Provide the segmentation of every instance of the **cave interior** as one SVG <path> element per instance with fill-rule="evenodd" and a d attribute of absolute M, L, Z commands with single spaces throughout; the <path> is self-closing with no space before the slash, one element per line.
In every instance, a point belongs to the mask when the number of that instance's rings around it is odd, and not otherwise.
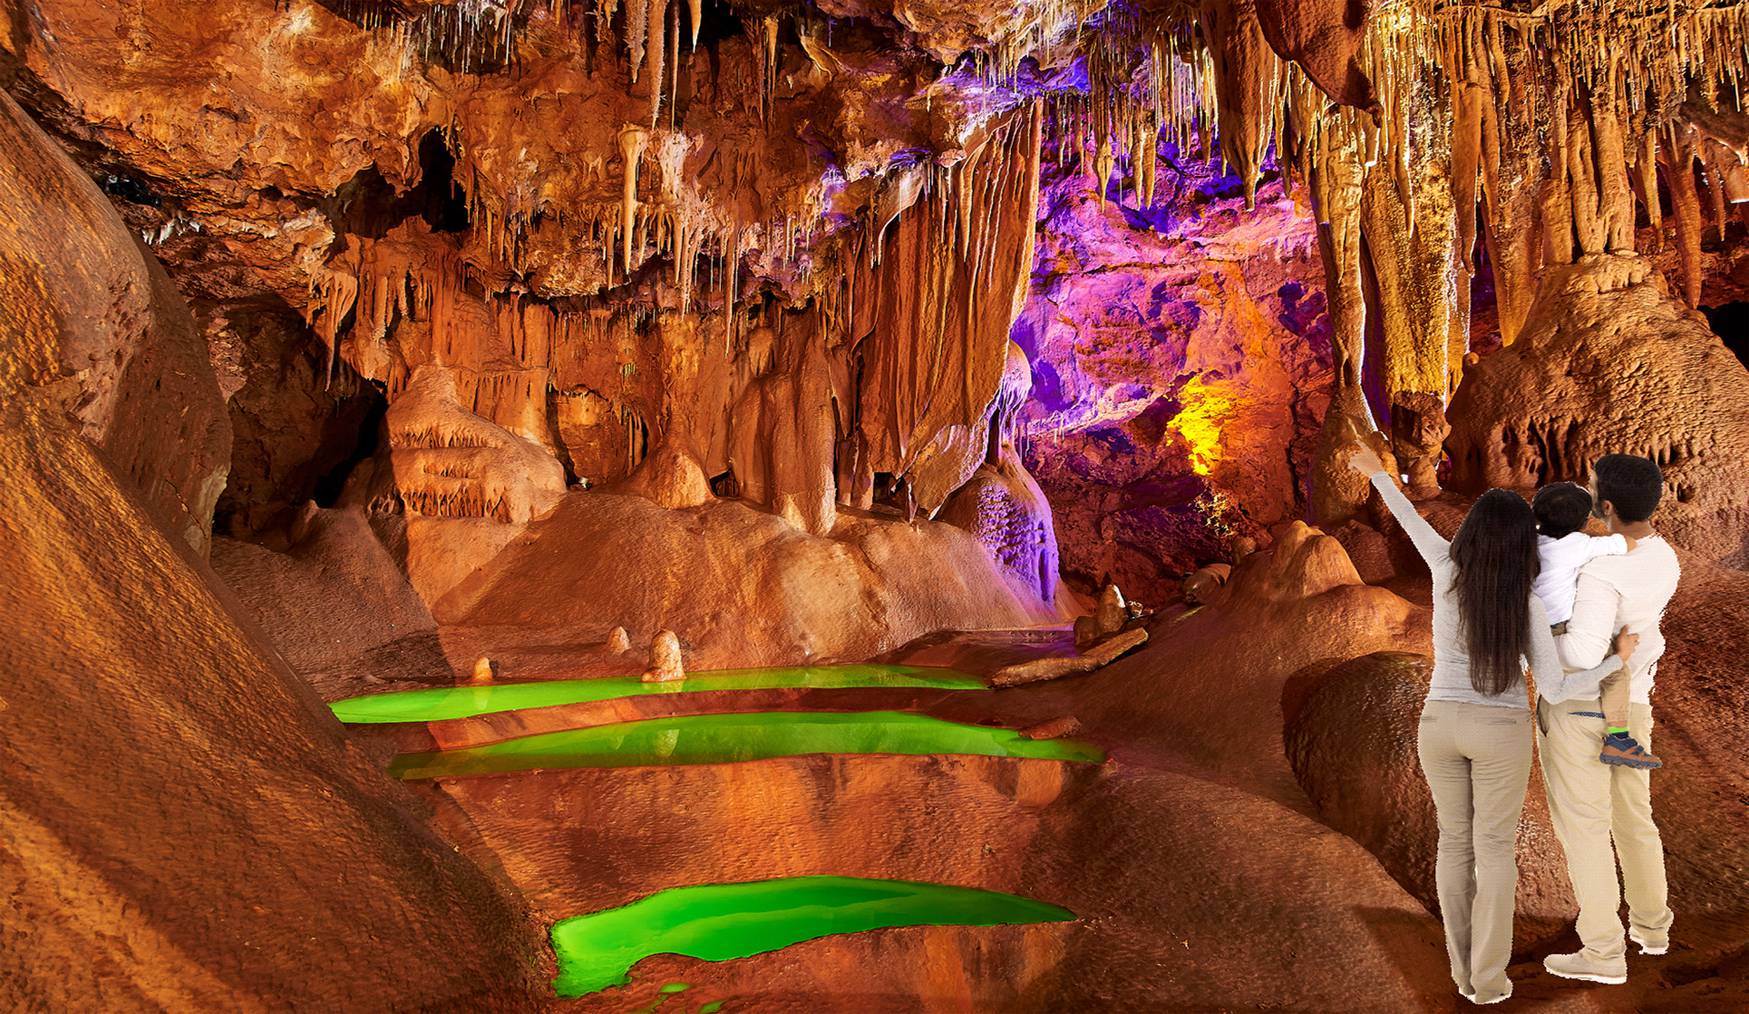
<path fill-rule="evenodd" d="M 1574 899 L 1537 774 L 1520 825 L 1512 973 L 1522 1010 L 1749 1009 L 1749 108 L 1749 4 L 1739 0 L 1014 0 L 7 0 L 0 35 L 0 605 L 0 1008 L 11 1010 L 1454 1010 L 1434 874 L 1435 813 L 1416 760 L 1416 717 L 1431 671 L 1433 579 L 1352 459 L 1375 450 L 1432 526 L 1449 537 L 1482 492 L 1586 480 L 1600 454 L 1650 456 L 1666 481 L 1656 523 L 1683 566 L 1658 667 L 1658 812 L 1679 944 L 1666 958 L 1632 956 L 1627 986 L 1571 990 L 1540 972 L 1543 955 L 1573 947 Z"/>

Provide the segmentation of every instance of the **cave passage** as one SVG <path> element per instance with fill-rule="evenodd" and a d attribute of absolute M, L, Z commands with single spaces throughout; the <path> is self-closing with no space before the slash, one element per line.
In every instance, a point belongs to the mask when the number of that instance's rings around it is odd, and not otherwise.
<path fill-rule="evenodd" d="M 810 876 L 741 883 L 690 886 L 663 891 L 622 907 L 561 920 L 553 925 L 550 936 L 560 967 L 553 986 L 560 997 L 575 998 L 629 981 L 628 971 L 639 961 L 654 954 L 673 953 L 715 962 L 746 957 L 824 936 L 903 926 L 940 925 L 986 926 L 1071 921 L 1075 914 L 1059 906 L 1006 893 L 940 884 L 834 876 Z"/>
<path fill-rule="evenodd" d="M 329 706 L 341 723 L 374 724 L 452 720 L 519 710 L 642 696 L 743 690 L 877 688 L 943 689 L 959 691 L 988 689 L 980 679 L 951 669 L 898 665 L 863 664 L 853 665 L 743 669 L 696 673 L 682 680 L 646 683 L 636 676 L 606 677 L 524 683 L 429 688 L 360 696 L 334 702 Z"/>
<path fill-rule="evenodd" d="M 603 725 L 521 737 L 472 748 L 401 755 L 390 764 L 390 773 L 408 781 L 564 768 L 715 764 L 821 754 L 976 755 L 1092 763 L 1103 762 L 1104 752 L 1089 744 L 1067 739 L 1031 740 L 1013 730 L 951 722 L 909 712 L 876 711 L 868 712 L 760 712 L 677 716 Z"/>

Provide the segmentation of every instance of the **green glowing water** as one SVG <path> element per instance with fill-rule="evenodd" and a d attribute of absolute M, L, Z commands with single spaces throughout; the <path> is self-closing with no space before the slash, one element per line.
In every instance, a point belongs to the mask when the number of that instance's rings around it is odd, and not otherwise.
<path fill-rule="evenodd" d="M 561 920 L 552 926 L 551 939 L 560 969 L 554 985 L 559 997 L 577 997 L 628 982 L 628 972 L 639 961 L 654 954 L 673 953 L 714 962 L 772 951 L 818 937 L 889 927 L 925 925 L 991 925 L 1070 921 L 1074 913 L 1057 906 L 1009 894 L 945 885 L 845 877 L 815 876 L 730 884 L 692 886 L 663 891 L 620 908 Z"/>
<path fill-rule="evenodd" d="M 1031 740 L 1012 730 L 963 724 L 905 712 L 877 711 L 869 712 L 761 712 L 673 716 L 597 726 L 526 736 L 470 748 L 400 755 L 390 764 L 389 772 L 405 779 L 441 778 L 559 768 L 708 764 L 819 754 L 963 754 L 1097 763 L 1104 759 L 1102 752 L 1089 744 L 1067 739 Z"/>
<path fill-rule="evenodd" d="M 871 664 L 705 671 L 680 681 L 644 684 L 637 676 L 420 689 L 355 697 L 331 703 L 331 710 L 345 724 L 373 724 L 446 720 L 523 709 L 650 695 L 716 691 L 762 689 L 915 688 L 957 690 L 986 690 L 985 684 L 972 676 L 947 668 Z"/>

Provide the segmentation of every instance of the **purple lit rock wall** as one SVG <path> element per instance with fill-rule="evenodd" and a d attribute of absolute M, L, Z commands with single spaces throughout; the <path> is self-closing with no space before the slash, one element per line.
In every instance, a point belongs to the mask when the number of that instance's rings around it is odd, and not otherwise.
<path fill-rule="evenodd" d="M 1155 206 L 1138 212 L 1136 189 L 1121 170 L 1113 173 L 1107 202 L 1100 204 L 1089 159 L 1070 148 L 1065 163 L 1053 160 L 1058 147 L 1047 140 L 1032 292 L 1012 335 L 1033 362 L 1034 391 L 1020 418 L 1025 462 L 1053 505 L 1065 577 L 1084 591 L 1109 579 L 1146 603 L 1175 597 L 1180 578 L 1199 565 L 1227 558 L 1232 538 L 1263 535 L 1270 526 L 1304 514 L 1304 489 L 1332 372 L 1330 338 L 1314 222 L 1285 195 L 1279 178 L 1268 176 L 1255 212 L 1243 213 L 1238 181 L 1212 164 L 1180 159 L 1164 144 Z"/>

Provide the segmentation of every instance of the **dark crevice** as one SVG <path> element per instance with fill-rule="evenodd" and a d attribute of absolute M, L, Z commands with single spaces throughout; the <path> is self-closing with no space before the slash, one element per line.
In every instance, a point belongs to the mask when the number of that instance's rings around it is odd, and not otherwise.
<path fill-rule="evenodd" d="M 399 24 L 407 19 L 410 11 L 398 0 L 316 0 L 317 4 L 342 19 L 362 28 L 373 29 Z"/>
<path fill-rule="evenodd" d="M 133 174 L 119 171 L 109 171 L 98 176 L 97 181 L 106 195 L 126 202 L 153 207 L 159 207 L 163 201 L 154 193 L 146 180 Z"/>
<path fill-rule="evenodd" d="M 360 385 L 360 396 L 369 400 L 356 432 L 352 433 L 349 440 L 343 433 L 330 440 L 327 449 L 330 453 L 342 452 L 340 460 L 316 479 L 311 498 L 322 508 L 332 507 L 337 503 L 348 478 L 357 466 L 375 454 L 382 440 L 388 402 L 381 385 L 374 382 Z"/>
<path fill-rule="evenodd" d="M 434 128 L 422 136 L 418 150 L 421 177 L 411 190 L 401 192 L 388 182 L 374 164 L 363 169 L 319 204 L 338 234 L 352 234 L 373 239 L 381 237 L 410 217 L 418 214 L 435 233 L 459 233 L 470 226 L 464 191 L 454 181 L 455 161 L 440 131 Z"/>
<path fill-rule="evenodd" d="M 1390 432 L 1390 408 L 1387 393 L 1385 370 L 1388 360 L 1379 283 L 1369 245 L 1363 232 L 1361 238 L 1362 291 L 1364 310 L 1364 322 L 1362 372 L 1362 389 L 1375 421 L 1382 431 Z"/>
<path fill-rule="evenodd" d="M 1718 335 L 1725 345 L 1745 367 L 1749 369 L 1749 302 L 1731 302 L 1713 306 L 1704 306 L 1700 308 L 1705 315 L 1713 332 Z"/>

